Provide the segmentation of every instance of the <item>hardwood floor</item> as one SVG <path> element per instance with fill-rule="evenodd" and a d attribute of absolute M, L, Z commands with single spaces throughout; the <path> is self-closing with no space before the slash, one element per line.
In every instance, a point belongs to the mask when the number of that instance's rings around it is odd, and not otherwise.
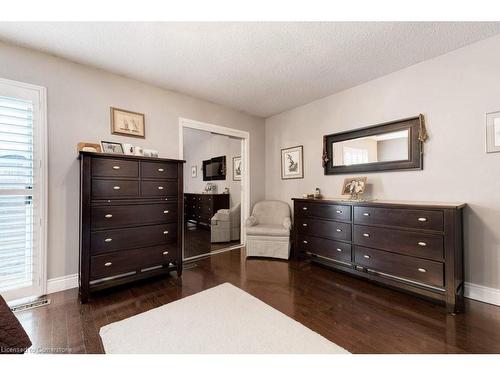
<path fill-rule="evenodd" d="M 196 261 L 193 267 L 186 267 L 181 280 L 173 277 L 145 281 L 95 294 L 88 304 L 82 305 L 77 301 L 77 289 L 52 294 L 52 305 L 16 314 L 32 339 L 34 348 L 41 348 L 40 352 L 101 353 L 103 350 L 98 333 L 100 327 L 162 305 L 228 281 L 251 294 L 353 353 L 500 353 L 500 307 L 490 305 L 466 299 L 466 313 L 453 316 L 446 314 L 443 307 L 402 293 L 385 288 L 304 262 L 288 262 L 276 260 L 254 259 L 245 260 L 238 249 Z"/>

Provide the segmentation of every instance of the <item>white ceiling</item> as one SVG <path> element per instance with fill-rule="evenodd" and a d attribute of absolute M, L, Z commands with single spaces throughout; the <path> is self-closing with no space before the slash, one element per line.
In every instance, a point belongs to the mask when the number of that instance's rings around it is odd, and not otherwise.
<path fill-rule="evenodd" d="M 500 33 L 500 23 L 445 22 L 437 23 L 393 22 L 267 23 L 12 23 L 0 23 L 0 40 L 38 49 L 81 63 L 90 65 L 234 108 L 259 116 L 266 117 L 348 88 Z"/>

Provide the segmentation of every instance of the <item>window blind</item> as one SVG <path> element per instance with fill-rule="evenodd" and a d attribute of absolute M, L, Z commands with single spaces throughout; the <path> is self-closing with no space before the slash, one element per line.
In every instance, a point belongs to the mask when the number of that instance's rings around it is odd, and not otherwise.
<path fill-rule="evenodd" d="M 33 105 L 30 101 L 0 96 L 0 292 L 27 287 L 33 284 L 36 276 L 34 270 L 34 242 L 33 233 L 34 218 L 33 191 L 34 187 L 33 122 Z"/>

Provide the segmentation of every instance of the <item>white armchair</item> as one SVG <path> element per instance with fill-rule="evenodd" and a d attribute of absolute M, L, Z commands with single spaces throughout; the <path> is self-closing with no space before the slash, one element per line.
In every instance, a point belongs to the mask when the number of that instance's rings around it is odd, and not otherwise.
<path fill-rule="evenodd" d="M 255 204 L 252 214 L 246 221 L 247 244 L 246 245 L 246 256 L 271 257 L 285 259 L 289 259 L 290 247 L 290 230 L 291 226 L 290 209 L 287 203 L 279 201 L 262 201 Z"/>
<path fill-rule="evenodd" d="M 240 230 L 241 222 L 240 203 L 229 209 L 222 209 L 218 210 L 211 220 L 211 243 L 236 241 L 240 239 Z"/>

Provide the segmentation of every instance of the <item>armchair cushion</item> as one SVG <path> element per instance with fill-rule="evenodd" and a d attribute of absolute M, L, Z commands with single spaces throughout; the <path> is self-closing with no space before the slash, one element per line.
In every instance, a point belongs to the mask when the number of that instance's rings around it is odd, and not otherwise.
<path fill-rule="evenodd" d="M 256 217 L 252 215 L 253 216 L 249 216 L 246 221 L 246 226 L 249 227 L 256 225 L 257 225 L 258 222 Z"/>
<path fill-rule="evenodd" d="M 247 235 L 268 236 L 289 236 L 289 230 L 282 225 L 272 224 L 257 224 L 259 225 L 254 225 L 247 228 Z"/>

